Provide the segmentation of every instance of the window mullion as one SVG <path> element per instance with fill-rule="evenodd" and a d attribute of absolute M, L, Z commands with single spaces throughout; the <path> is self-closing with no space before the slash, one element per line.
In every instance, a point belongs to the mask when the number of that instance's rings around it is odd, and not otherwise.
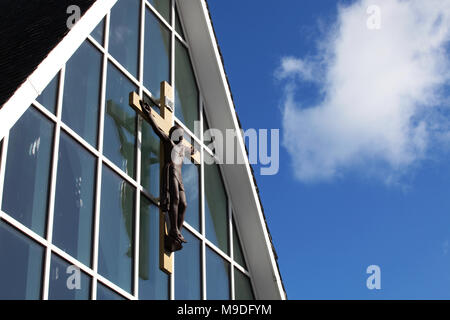
<path fill-rule="evenodd" d="M 57 103 L 56 114 L 57 121 L 54 129 L 53 146 L 49 192 L 48 208 L 47 213 L 47 220 L 46 237 L 48 244 L 52 244 L 54 212 L 56 189 L 57 170 L 58 166 L 59 142 L 60 138 L 62 106 L 65 71 L 65 65 L 59 74 L 59 83 Z M 44 271 L 42 294 L 42 300 L 48 300 L 50 273 L 51 256 L 52 252 L 50 246 L 47 246 L 45 254 Z"/>
<path fill-rule="evenodd" d="M 100 109 L 98 135 L 98 148 L 100 156 L 97 159 L 97 170 L 96 183 L 95 202 L 94 225 L 93 227 L 94 231 L 93 241 L 92 266 L 95 276 L 92 280 L 91 291 L 91 299 L 96 299 L 97 295 L 97 284 L 98 262 L 99 234 L 100 211 L 101 203 L 101 189 L 102 165 L 103 139 L 105 106 L 106 92 L 106 76 L 108 64 L 108 55 L 107 55 L 109 44 L 110 13 L 107 13 L 105 21 L 105 31 L 104 38 L 105 52 L 103 55 L 101 82 L 101 86 Z"/>
<path fill-rule="evenodd" d="M 134 249 L 134 295 L 136 299 L 138 299 L 139 293 L 139 261 L 140 239 L 140 203 L 141 195 L 140 188 L 137 188 L 135 195 L 136 196 L 135 205 L 135 217 L 134 226 L 135 230 Z M 141 0 L 140 32 L 139 49 L 139 96 L 143 97 L 144 61 L 144 54 L 145 10 L 145 0 Z M 141 158 L 142 136 L 142 119 L 140 115 L 137 115 L 137 135 L 136 164 L 136 182 L 139 187 L 141 184 Z"/>
<path fill-rule="evenodd" d="M 171 24 L 170 22 L 171 28 L 170 27 L 171 35 L 171 52 L 170 75 L 170 82 L 173 89 L 174 95 L 174 108 L 176 108 L 175 79 L 175 37 L 174 33 L 175 21 L 174 17 L 175 11 L 175 0 L 171 0 Z M 170 300 L 175 300 L 175 272 L 176 274 L 175 265 L 175 254 L 173 258 L 172 269 L 174 271 L 170 276 Z M 175 109 L 174 111 L 173 110 L 175 116 Z"/>

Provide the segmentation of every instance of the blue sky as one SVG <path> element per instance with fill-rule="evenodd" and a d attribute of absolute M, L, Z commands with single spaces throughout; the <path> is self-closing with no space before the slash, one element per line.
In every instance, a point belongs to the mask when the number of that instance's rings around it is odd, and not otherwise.
<path fill-rule="evenodd" d="M 450 1 L 394 0 L 355 1 L 313 0 L 293 1 L 217 0 L 208 2 L 223 55 L 237 111 L 244 128 L 279 128 L 282 139 L 279 174 L 271 176 L 256 175 L 269 226 L 279 258 L 281 272 L 289 299 L 450 299 L 450 166 L 449 155 L 448 94 L 449 68 L 447 54 Z M 381 290 L 368 290 L 366 286 L 366 268 L 370 265 L 379 265 L 381 269 Z M 366 10 L 373 3 L 381 9 L 381 30 L 369 30 L 366 24 L 368 17 Z"/>

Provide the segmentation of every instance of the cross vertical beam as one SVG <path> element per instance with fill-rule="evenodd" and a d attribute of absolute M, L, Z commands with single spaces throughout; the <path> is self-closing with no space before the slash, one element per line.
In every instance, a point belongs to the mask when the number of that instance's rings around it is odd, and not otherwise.
<path fill-rule="evenodd" d="M 160 114 L 159 114 L 151 108 L 150 116 L 154 118 L 155 122 L 162 131 L 168 135 L 171 127 L 172 127 L 174 122 L 173 107 L 173 102 L 174 98 L 173 89 L 167 82 L 163 81 L 160 87 L 161 97 L 159 101 L 157 101 L 160 109 Z M 159 263 L 160 269 L 168 274 L 173 273 L 173 253 L 165 251 L 165 237 L 168 233 L 166 214 L 160 208 L 159 213 Z M 129 105 L 144 119 L 148 118 L 146 114 L 143 110 L 140 102 L 141 100 L 139 96 L 136 92 L 130 92 L 129 97 Z M 165 161 L 162 141 L 160 144 L 160 181 L 162 181 L 163 170 Z"/>
<path fill-rule="evenodd" d="M 163 81 L 160 87 L 161 96 L 159 100 L 155 101 L 159 106 L 160 110 L 160 114 L 159 114 L 151 108 L 150 115 L 154 120 L 156 124 L 163 132 L 169 136 L 170 130 L 174 123 L 174 94 L 173 89 L 167 82 Z M 173 252 L 170 252 L 165 249 L 165 242 L 168 235 L 168 223 L 169 223 L 167 214 L 160 209 L 159 212 L 159 264 L 161 270 L 169 274 L 173 273 Z M 143 110 L 140 102 L 141 100 L 138 94 L 132 91 L 129 96 L 129 104 L 135 111 L 145 119 L 147 119 L 147 115 Z M 160 182 L 163 179 L 164 165 L 168 159 L 165 159 L 163 143 L 161 141 L 160 148 Z M 190 157 L 191 161 L 196 164 L 200 164 L 200 153 L 196 150 Z M 189 147 L 191 146 L 185 139 L 182 143 Z"/>

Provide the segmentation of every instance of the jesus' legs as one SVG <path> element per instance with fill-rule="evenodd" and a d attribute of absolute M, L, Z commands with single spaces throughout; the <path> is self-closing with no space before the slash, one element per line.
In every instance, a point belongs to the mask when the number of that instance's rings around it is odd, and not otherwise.
<path fill-rule="evenodd" d="M 179 190 L 178 181 L 173 175 L 170 179 L 169 184 L 170 196 L 169 217 L 170 224 L 169 235 L 174 238 L 178 240 L 180 233 L 178 229 L 178 212 L 180 196 Z"/>
<path fill-rule="evenodd" d="M 180 189 L 179 192 L 179 199 L 177 223 L 178 231 L 181 232 L 183 225 L 185 217 L 185 214 L 187 206 L 185 191 L 182 189 Z M 185 241 L 184 237 L 181 234 L 180 233 L 181 239 L 184 243 Z"/>

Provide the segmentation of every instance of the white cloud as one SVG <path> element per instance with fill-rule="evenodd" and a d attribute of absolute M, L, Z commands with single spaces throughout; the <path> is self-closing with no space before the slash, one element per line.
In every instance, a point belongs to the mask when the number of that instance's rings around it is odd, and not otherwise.
<path fill-rule="evenodd" d="M 302 80 L 311 81 L 315 81 L 314 70 L 315 63 L 311 61 L 307 62 L 301 59 L 298 59 L 294 57 L 284 57 L 282 59 L 280 68 L 276 72 L 276 77 L 279 79 L 283 79 L 288 77 L 299 76 Z"/>
<path fill-rule="evenodd" d="M 382 0 L 372 1 L 360 0 L 347 7 L 339 7 L 336 24 L 318 45 L 316 55 L 305 57 L 284 57 L 275 75 L 285 83 L 285 99 L 283 105 L 283 143 L 292 157 L 296 177 L 303 181 L 316 181 L 333 179 L 347 170 L 355 167 L 370 170 L 381 165 L 387 175 L 403 172 L 426 156 L 430 146 L 436 139 L 435 132 L 439 131 L 445 135 L 449 134 L 446 117 L 439 115 L 438 107 L 447 99 L 443 86 L 448 84 L 450 77 L 449 55 L 446 51 L 450 34 L 450 0 Z M 319 86 L 322 99 L 317 105 L 302 105 L 301 100 L 296 94 L 303 83 L 315 81 Z M 368 30 L 366 8 L 375 4 L 381 8 L 381 30 Z"/>

